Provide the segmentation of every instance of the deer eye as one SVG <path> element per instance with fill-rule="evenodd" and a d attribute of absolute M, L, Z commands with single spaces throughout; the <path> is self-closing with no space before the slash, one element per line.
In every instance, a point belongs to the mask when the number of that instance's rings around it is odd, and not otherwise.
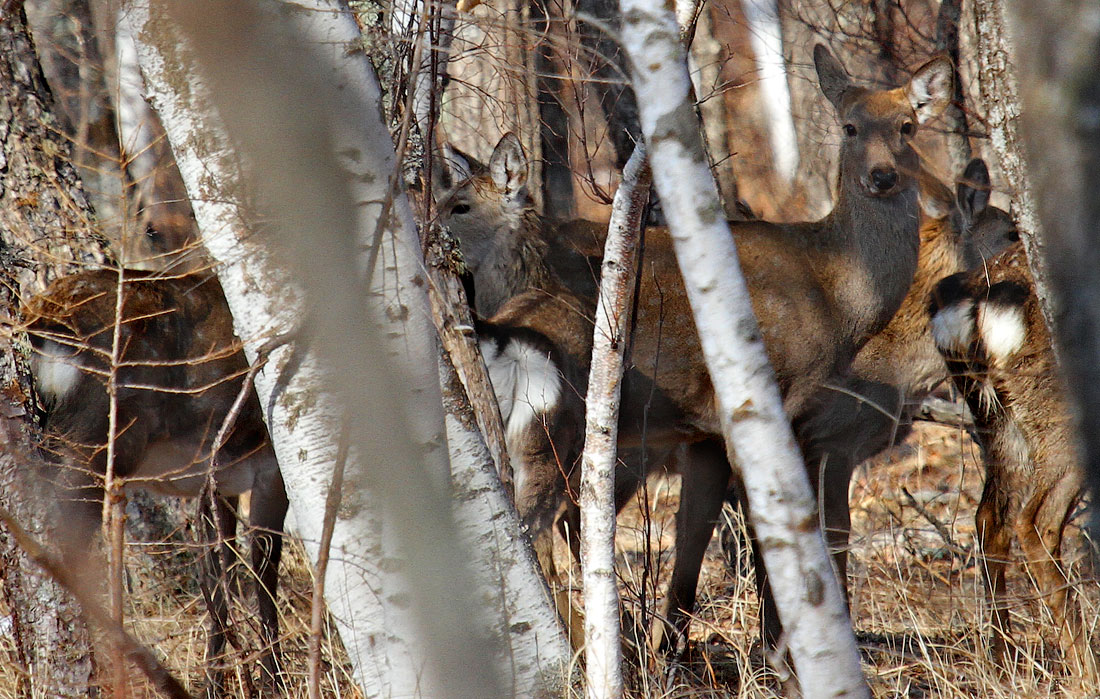
<path fill-rule="evenodd" d="M 453 207 L 451 211 L 452 215 L 462 215 L 467 214 L 471 211 L 471 207 L 466 204 L 458 204 Z"/>
<path fill-rule="evenodd" d="M 155 227 L 151 225 L 147 225 L 145 229 L 145 236 L 151 240 L 156 240 L 159 236 L 159 231 Z"/>
<path fill-rule="evenodd" d="M 915 126 L 913 122 L 906 121 L 902 125 L 900 129 L 901 134 L 905 136 L 912 136 L 915 132 Z"/>
<path fill-rule="evenodd" d="M 843 127 L 844 132 L 847 137 L 855 137 L 857 134 L 857 130 L 855 126 L 851 124 L 845 124 Z"/>

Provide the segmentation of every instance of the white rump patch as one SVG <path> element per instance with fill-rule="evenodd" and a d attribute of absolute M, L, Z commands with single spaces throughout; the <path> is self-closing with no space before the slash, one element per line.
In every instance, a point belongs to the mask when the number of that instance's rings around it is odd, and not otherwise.
<path fill-rule="evenodd" d="M 499 406 L 504 424 L 506 441 L 513 458 L 515 489 L 517 493 L 522 493 L 526 475 L 524 465 L 513 447 L 523 437 L 534 422 L 556 407 L 561 395 L 561 378 L 557 367 L 547 353 L 520 341 L 510 340 L 498 354 L 496 340 L 481 340 L 480 345 Z"/>
<path fill-rule="evenodd" d="M 46 340 L 40 352 L 34 352 L 31 361 L 31 367 L 34 374 L 38 392 L 45 398 L 56 401 L 64 397 L 76 387 L 81 375 L 81 368 L 70 349 L 50 340 Z"/>
<path fill-rule="evenodd" d="M 964 300 L 941 309 L 932 317 L 930 325 L 934 340 L 940 350 L 956 354 L 963 355 L 967 353 L 973 340 L 972 317 L 973 302 L 969 299 Z"/>
<path fill-rule="evenodd" d="M 1009 306 L 993 303 L 983 303 L 979 305 L 977 322 L 979 334 L 991 361 L 997 363 L 1006 361 L 1023 347 L 1027 333 L 1022 308 L 1014 305 Z"/>

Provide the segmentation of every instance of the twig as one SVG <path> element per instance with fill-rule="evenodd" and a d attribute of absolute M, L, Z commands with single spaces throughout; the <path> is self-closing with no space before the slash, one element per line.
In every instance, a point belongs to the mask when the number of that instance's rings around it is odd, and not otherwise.
<path fill-rule="evenodd" d="M 106 634 L 108 640 L 144 673 L 157 690 L 171 699 L 193 699 L 180 682 L 157 659 L 150 649 L 144 646 L 135 639 L 78 584 L 71 571 L 39 545 L 19 524 L 5 508 L 0 507 L 0 520 L 9 530 L 13 538 L 22 550 L 77 600 L 90 621 Z"/>
<path fill-rule="evenodd" d="M 918 502 L 905 486 L 902 486 L 901 491 L 910 505 L 927 521 L 933 526 L 947 545 L 955 550 L 964 550 L 954 540 L 946 526 L 927 510 L 922 504 Z"/>
<path fill-rule="evenodd" d="M 344 473 L 349 447 L 346 425 L 342 425 L 332 480 L 326 499 L 323 525 L 317 562 L 315 567 L 311 606 L 311 626 L 308 646 L 309 656 L 309 676 L 308 693 L 309 699 L 320 699 L 321 651 L 324 611 L 324 588 L 330 549 L 336 517 L 336 512 L 341 500 Z"/>

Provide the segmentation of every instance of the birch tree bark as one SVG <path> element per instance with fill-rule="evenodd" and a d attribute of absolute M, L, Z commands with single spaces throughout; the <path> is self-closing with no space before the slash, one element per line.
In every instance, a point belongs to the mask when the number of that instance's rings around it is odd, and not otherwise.
<path fill-rule="evenodd" d="M 783 182 L 789 186 L 797 172 L 799 164 L 799 144 L 793 121 L 791 99 L 783 49 L 782 31 L 777 0 L 742 0 L 742 6 L 749 28 L 760 79 L 763 105 L 769 116 L 768 127 L 775 167 Z"/>
<path fill-rule="evenodd" d="M 486 511 L 498 502 L 481 503 L 479 528 L 461 540 L 455 532 L 435 347 L 415 232 L 406 198 L 392 196 L 393 148 L 380 114 L 377 81 L 364 55 L 347 51 L 359 34 L 344 4 L 321 1 L 282 6 L 240 2 L 127 3 L 127 18 L 138 41 L 143 70 L 196 206 L 196 214 L 250 358 L 267 337 L 298 327 L 297 347 L 278 349 L 255 380 L 301 533 L 314 559 L 342 417 L 348 423 L 351 449 L 326 581 L 329 603 L 363 691 L 370 696 L 542 696 L 561 679 L 567 652 L 560 631 L 529 615 L 510 598 L 531 588 L 499 590 L 499 582 L 533 581 L 502 547 L 481 546 L 476 581 L 469 568 L 470 539 L 496 530 L 514 538 L 518 528 L 512 511 Z M 271 223 L 259 230 L 256 212 L 263 212 Z"/>
<path fill-rule="evenodd" d="M 615 195 L 603 259 L 599 298 L 597 303 L 591 364 L 586 402 L 586 436 L 582 459 L 580 502 L 582 540 L 581 545 L 585 622 L 585 653 L 588 683 L 587 695 L 593 699 L 621 697 L 623 692 L 621 645 L 619 627 L 619 599 L 615 569 L 615 472 L 619 409 L 624 354 L 630 327 L 630 310 L 635 287 L 639 236 L 650 188 L 650 177 L 643 144 L 638 144 L 624 169 L 622 182 Z"/>
<path fill-rule="evenodd" d="M 623 41 L 632 63 L 632 74 L 655 182 L 669 220 L 676 253 L 700 335 L 703 352 L 715 389 L 728 454 L 741 470 L 779 613 L 788 637 L 789 647 L 806 696 L 868 696 L 842 595 L 818 528 L 814 524 L 814 499 L 769 366 L 743 278 L 730 261 L 737 259 L 733 239 L 725 222 L 699 138 L 698 127 L 689 98 L 690 85 L 675 20 L 669 12 L 650 0 L 619 0 L 623 16 Z"/>

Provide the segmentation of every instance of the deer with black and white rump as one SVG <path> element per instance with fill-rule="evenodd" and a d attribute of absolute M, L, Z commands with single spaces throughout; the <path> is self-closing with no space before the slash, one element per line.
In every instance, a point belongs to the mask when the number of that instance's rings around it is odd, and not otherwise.
<path fill-rule="evenodd" d="M 1084 620 L 1067 567 L 1065 529 L 1083 492 L 1083 478 L 1073 416 L 1022 243 L 1017 243 L 975 270 L 946 277 L 936 286 L 929 304 L 934 337 L 973 416 L 985 463 L 985 485 L 975 518 L 993 624 L 991 645 L 995 658 L 1006 664 L 1012 647 L 1010 616 L 1006 595 L 1006 571 L 1014 538 L 1019 544 L 1027 572 L 1034 581 L 1058 635 L 1058 644 L 1073 676 L 1083 679 L 1093 691 L 1098 676 L 1097 659 L 1085 631 L 1091 623 Z"/>

